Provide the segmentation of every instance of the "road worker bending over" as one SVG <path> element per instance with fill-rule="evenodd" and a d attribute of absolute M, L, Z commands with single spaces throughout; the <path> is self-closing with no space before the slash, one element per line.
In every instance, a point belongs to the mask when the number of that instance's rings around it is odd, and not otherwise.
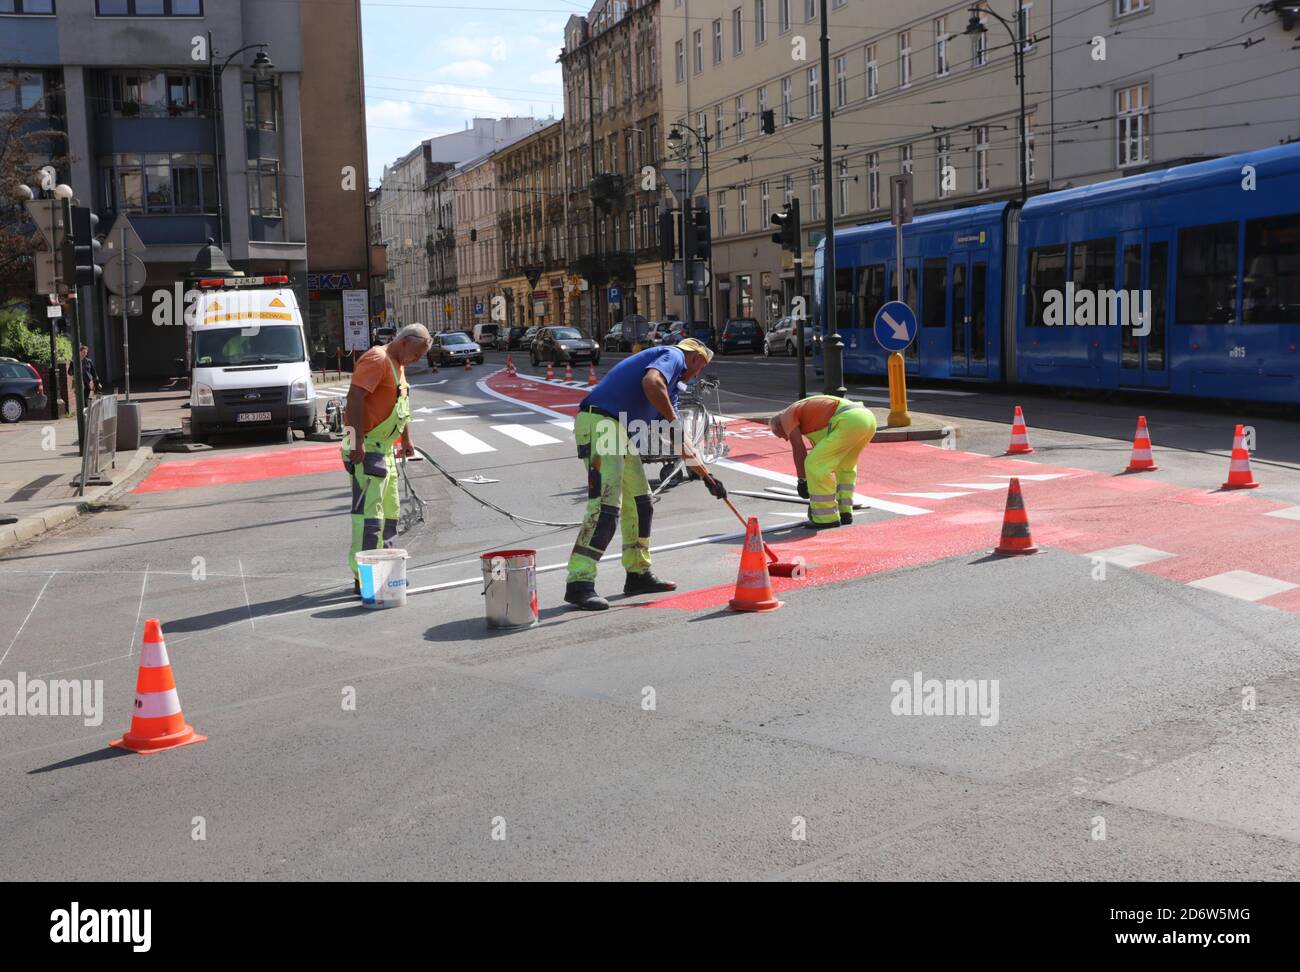
<path fill-rule="evenodd" d="M 411 409 L 404 367 L 424 357 L 431 344 L 430 334 L 422 324 L 411 324 L 400 329 L 389 344 L 370 348 L 356 361 L 348 393 L 345 417 L 346 434 L 342 448 L 344 465 L 352 481 L 350 566 L 354 577 L 354 591 L 361 594 L 356 555 L 360 551 L 391 547 L 397 530 L 400 507 L 395 445 L 400 441 L 400 454 L 405 458 L 416 454 L 410 439 L 409 421 Z"/>
<path fill-rule="evenodd" d="M 861 403 L 828 395 L 815 395 L 797 401 L 769 420 L 770 429 L 777 437 L 790 441 L 797 474 L 799 495 L 809 501 L 809 528 L 820 529 L 852 523 L 853 500 L 859 455 L 876 433 L 876 420 L 871 410 Z M 805 446 L 804 437 L 814 444 L 810 452 Z"/>
<path fill-rule="evenodd" d="M 622 563 L 627 573 L 624 593 L 630 595 L 671 591 L 677 584 L 656 577 L 650 570 L 650 536 L 653 504 L 641 457 L 671 421 L 673 430 L 681 430 L 676 409 L 679 387 L 699 374 L 712 359 L 712 352 L 701 342 L 688 338 L 673 346 L 653 347 L 632 355 L 615 366 L 581 402 L 574 426 L 578 456 L 587 471 L 588 501 L 585 517 L 569 561 L 564 601 L 583 610 L 606 610 L 610 604 L 595 592 L 597 566 L 614 534 L 616 522 L 622 516 Z M 712 495 L 719 498 L 727 496 L 724 486 L 710 474 L 678 433 L 674 437 L 689 468 L 701 476 Z"/>

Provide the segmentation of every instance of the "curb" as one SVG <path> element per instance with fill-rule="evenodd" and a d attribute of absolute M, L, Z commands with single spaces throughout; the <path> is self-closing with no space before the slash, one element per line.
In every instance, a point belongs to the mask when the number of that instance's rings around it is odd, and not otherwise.
<path fill-rule="evenodd" d="M 935 440 L 943 439 L 950 435 L 955 436 L 959 433 L 960 426 L 953 424 L 949 424 L 942 427 L 934 428 L 925 428 L 907 427 L 891 428 L 887 427 L 878 429 L 872 440 L 873 443 L 889 443 L 893 442 Z"/>
<path fill-rule="evenodd" d="M 39 536 L 73 519 L 90 510 L 108 503 L 132 486 L 137 473 L 155 455 L 152 442 L 138 448 L 131 460 L 122 470 L 116 481 L 101 494 L 93 499 L 57 506 L 38 514 L 22 518 L 16 523 L 0 529 L 0 553 L 21 543 Z"/>

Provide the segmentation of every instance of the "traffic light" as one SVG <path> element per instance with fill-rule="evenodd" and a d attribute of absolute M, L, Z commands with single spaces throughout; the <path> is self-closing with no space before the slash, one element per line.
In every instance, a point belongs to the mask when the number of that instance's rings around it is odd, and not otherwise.
<path fill-rule="evenodd" d="M 674 215 L 672 211 L 665 211 L 660 214 L 659 221 L 659 238 L 660 254 L 662 262 L 673 262 L 676 258 L 676 245 L 677 241 Z"/>
<path fill-rule="evenodd" d="M 99 218 L 86 207 L 70 206 L 70 230 L 65 233 L 62 265 L 64 282 L 70 287 L 93 285 L 98 279 L 102 271 L 95 261 L 95 256 L 100 244 L 94 235 Z"/>
<path fill-rule="evenodd" d="M 688 253 L 689 259 L 710 260 L 711 244 L 710 214 L 708 208 L 698 207 L 691 211 L 691 224 L 688 228 L 687 239 Z"/>
<path fill-rule="evenodd" d="M 801 231 L 799 201 L 794 197 L 783 212 L 771 214 L 771 222 L 779 227 L 779 231 L 771 236 L 772 241 L 779 244 L 783 250 L 798 252 L 800 248 L 800 241 Z"/>
<path fill-rule="evenodd" d="M 761 112 L 760 129 L 762 134 L 773 134 L 775 131 L 775 115 L 773 109 L 766 109 Z"/>

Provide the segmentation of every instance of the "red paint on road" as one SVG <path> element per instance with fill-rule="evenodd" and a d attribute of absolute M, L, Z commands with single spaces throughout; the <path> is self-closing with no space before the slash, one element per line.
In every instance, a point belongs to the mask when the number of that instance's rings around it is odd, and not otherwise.
<path fill-rule="evenodd" d="M 234 456 L 168 461 L 155 468 L 132 492 L 141 493 L 259 481 L 268 479 L 343 471 L 339 445 L 325 446 L 293 447 L 267 452 Z"/>

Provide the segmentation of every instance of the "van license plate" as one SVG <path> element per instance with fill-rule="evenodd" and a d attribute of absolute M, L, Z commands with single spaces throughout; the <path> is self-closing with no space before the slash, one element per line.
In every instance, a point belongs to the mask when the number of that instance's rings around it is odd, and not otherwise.
<path fill-rule="evenodd" d="M 272 417 L 271 412 L 244 412 L 237 415 L 236 419 L 237 423 L 252 422 L 270 421 Z"/>

